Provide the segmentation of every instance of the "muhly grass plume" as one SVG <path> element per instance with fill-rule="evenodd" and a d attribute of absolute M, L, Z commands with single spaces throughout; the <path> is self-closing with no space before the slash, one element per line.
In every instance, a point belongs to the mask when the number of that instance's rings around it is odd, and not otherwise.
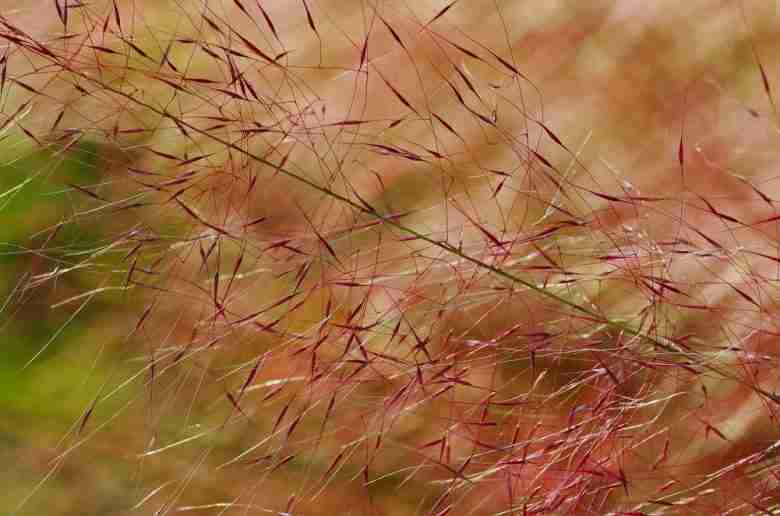
<path fill-rule="evenodd" d="M 24 514 L 64 468 L 83 476 L 74 495 L 86 504 L 104 486 L 87 473 L 96 461 L 120 488 L 111 511 L 124 514 L 774 514 L 778 509 L 778 340 L 778 123 L 773 87 L 780 72 L 777 7 L 763 2 L 515 1 L 221 0 L 215 1 L 59 0 L 51 2 L 4 2 L 0 24 L 3 145 L 60 159 L 90 144 L 99 150 L 98 182 L 62 185 L 75 207 L 59 224 L 20 243 L 40 260 L 17 290 L 34 293 L 80 274 L 82 289 L 58 290 L 51 309 L 78 312 L 102 296 L 116 296 L 115 312 L 92 324 L 121 326 L 122 335 L 83 374 L 100 376 L 90 402 L 53 450 L 15 509 Z M 62 227 L 97 224 L 108 237 L 77 253 L 57 239 Z"/>

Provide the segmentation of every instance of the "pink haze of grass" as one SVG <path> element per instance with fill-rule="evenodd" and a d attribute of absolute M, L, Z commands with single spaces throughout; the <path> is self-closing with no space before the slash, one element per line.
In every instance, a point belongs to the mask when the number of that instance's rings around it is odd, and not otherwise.
<path fill-rule="evenodd" d="M 100 143 L 100 182 L 65 186 L 86 203 L 62 224 L 96 224 L 112 238 L 77 258 L 60 256 L 46 235 L 34 235 L 35 249 L 56 264 L 31 276 L 26 288 L 43 288 L 65 275 L 86 274 L 86 289 L 53 299 L 54 310 L 75 310 L 85 299 L 117 293 L 122 333 L 96 367 L 106 378 L 39 469 L 43 484 L 31 485 L 17 511 L 44 504 L 61 468 L 77 473 L 73 499 L 106 487 L 89 472 L 94 461 L 110 461 L 115 513 L 322 514 L 773 514 L 780 506 L 777 459 L 778 353 L 778 119 L 774 86 L 780 76 L 778 7 L 766 2 L 593 1 L 587 2 L 287 0 L 59 2 L 33 7 L 13 5 L 1 17 L 3 130 L 7 144 L 60 157 L 87 141 Z M 65 512 L 87 501 L 57 500 Z"/>

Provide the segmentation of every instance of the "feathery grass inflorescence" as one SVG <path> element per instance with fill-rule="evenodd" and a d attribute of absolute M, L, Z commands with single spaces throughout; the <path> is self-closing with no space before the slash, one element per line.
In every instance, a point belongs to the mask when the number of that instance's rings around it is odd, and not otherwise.
<path fill-rule="evenodd" d="M 585 2 L 254 0 L 186 1 L 57 0 L 38 7 L 5 8 L 0 18 L 0 134 L 11 155 L 40 154 L 51 164 L 28 172 L 60 186 L 73 204 L 57 223 L 13 243 L 37 260 L 8 297 L 17 310 L 43 291 L 52 310 L 68 312 L 63 328 L 97 302 L 107 307 L 88 324 L 122 326 L 85 375 L 92 396 L 15 508 L 21 514 L 40 500 L 64 468 L 86 469 L 99 456 L 118 486 L 111 510 L 160 514 L 182 511 L 233 514 L 775 514 L 780 504 L 777 460 L 778 307 L 777 118 L 772 83 L 780 64 L 769 55 L 777 34 L 777 13 L 759 3 Z M 97 178 L 83 183 L 58 173 L 56 163 L 86 154 Z M 94 226 L 101 236 L 79 245 L 74 234 Z M 41 359 L 51 339 L 39 346 L 23 369 Z M 26 185 L 20 182 L 2 195 L 13 196 Z M 79 489 L 98 489 L 86 475 Z"/>

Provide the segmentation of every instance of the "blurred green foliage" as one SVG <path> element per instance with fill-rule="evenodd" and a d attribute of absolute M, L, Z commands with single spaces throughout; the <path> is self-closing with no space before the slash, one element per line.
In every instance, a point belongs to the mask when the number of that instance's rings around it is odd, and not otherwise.
<path fill-rule="evenodd" d="M 101 245 L 100 218 L 88 218 L 59 226 L 91 201 L 87 195 L 65 185 L 95 185 L 100 179 L 100 145 L 84 141 L 73 147 L 65 155 L 51 150 L 36 150 L 26 146 L 12 146 L 5 141 L 0 150 L 0 304 L 0 340 L 3 349 L 0 368 L 0 460 L 15 464 L 10 468 L 0 468 L 0 481 L 5 487 L 0 498 L 0 506 L 13 510 L 53 468 L 51 461 L 62 449 L 57 447 L 94 399 L 96 390 L 90 385 L 98 381 L 89 372 L 101 355 L 105 343 L 96 342 L 90 335 L 94 322 L 116 308 L 120 296 L 96 295 L 83 305 L 81 299 L 60 307 L 51 307 L 63 299 L 63 294 L 77 293 L 94 287 L 88 271 L 80 270 L 60 276 L 56 281 L 34 285 L 34 276 L 79 261 L 79 254 Z M 66 492 L 83 472 L 70 473 L 64 468 L 46 489 L 46 497 L 26 503 L 22 514 L 35 514 L 38 508 L 64 507 L 56 501 L 77 500 Z M 104 513 L 107 508 L 98 496 L 87 505 L 95 506 L 94 513 Z M 104 468 L 95 463 L 96 475 Z"/>

